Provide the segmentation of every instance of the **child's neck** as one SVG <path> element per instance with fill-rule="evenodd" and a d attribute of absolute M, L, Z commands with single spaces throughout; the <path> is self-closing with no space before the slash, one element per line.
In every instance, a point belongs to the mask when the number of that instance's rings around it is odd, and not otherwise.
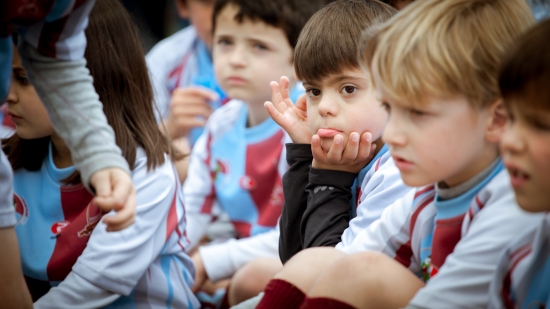
<path fill-rule="evenodd" d="M 246 127 L 253 127 L 260 124 L 270 117 L 266 109 L 263 105 L 263 102 L 259 103 L 258 102 L 254 103 L 248 103 L 247 101 L 248 116 L 247 123 Z"/>
<path fill-rule="evenodd" d="M 466 168 L 456 175 L 451 178 L 438 183 L 438 187 L 443 189 L 455 187 L 473 178 L 477 175 L 482 172 L 494 162 L 499 156 L 498 145 L 494 144 L 490 144 L 485 147 L 485 149 L 468 164 Z"/>
<path fill-rule="evenodd" d="M 72 166 L 73 164 L 70 151 L 69 149 L 63 140 L 58 134 L 55 133 L 51 135 L 52 147 L 52 153 L 54 165 L 58 168 L 64 168 Z"/>

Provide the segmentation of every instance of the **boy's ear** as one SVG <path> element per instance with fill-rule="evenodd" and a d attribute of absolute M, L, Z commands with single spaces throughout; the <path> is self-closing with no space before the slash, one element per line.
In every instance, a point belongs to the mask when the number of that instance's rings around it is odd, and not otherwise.
<path fill-rule="evenodd" d="M 493 143 L 499 143 L 504 132 L 507 122 L 507 118 L 504 106 L 502 99 L 499 99 L 489 106 L 489 115 L 488 124 L 485 135 L 487 140 Z"/>
<path fill-rule="evenodd" d="M 179 0 L 175 0 L 175 2 L 177 10 L 179 17 L 183 19 L 187 19 L 191 16 L 189 16 L 189 11 L 185 2 L 186 1 Z"/>

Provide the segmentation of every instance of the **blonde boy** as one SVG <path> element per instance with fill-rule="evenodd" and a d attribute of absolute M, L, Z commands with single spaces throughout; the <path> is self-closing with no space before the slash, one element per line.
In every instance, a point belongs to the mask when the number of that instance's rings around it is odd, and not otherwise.
<path fill-rule="evenodd" d="M 341 247 L 341 253 L 326 248 L 305 250 L 290 261 L 276 278 L 289 282 L 308 295 L 300 308 L 403 308 L 478 308 L 487 306 L 487 290 L 495 269 L 495 262 L 506 243 L 527 226 L 539 223 L 540 217 L 525 213 L 516 205 L 507 174 L 499 157 L 498 143 L 506 123 L 500 92 L 496 81 L 501 57 L 506 47 L 535 21 L 524 0 L 426 0 L 415 2 L 369 37 L 367 47 L 360 55 L 360 61 L 372 74 L 379 98 L 390 114 L 383 136 L 406 184 L 418 188 L 386 209 L 379 220 L 372 224 L 348 246 Z M 306 268 L 309 264 L 325 271 L 313 273 Z"/>

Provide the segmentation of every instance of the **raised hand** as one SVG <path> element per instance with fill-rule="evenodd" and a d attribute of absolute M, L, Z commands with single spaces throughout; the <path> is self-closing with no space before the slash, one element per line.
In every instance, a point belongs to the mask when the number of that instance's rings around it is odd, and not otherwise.
<path fill-rule="evenodd" d="M 218 100 L 218 94 L 205 88 L 193 87 L 187 87 L 185 88 L 179 88 L 175 89 L 172 95 L 170 112 L 167 118 L 161 126 L 161 130 L 165 131 L 166 135 L 174 139 L 187 136 L 191 128 L 204 126 L 206 121 L 213 111 L 209 104 L 210 101 Z"/>
<path fill-rule="evenodd" d="M 312 163 L 312 167 L 319 169 L 337 170 L 357 173 L 368 164 L 373 157 L 377 146 L 372 140 L 372 134 L 369 132 L 364 132 L 360 137 L 359 133 L 353 132 L 350 135 L 346 144 L 344 144 L 344 137 L 339 134 L 335 136 L 333 142 L 328 151 L 322 150 L 320 139 L 318 135 L 313 135 L 311 143 L 312 151 L 314 158 Z"/>
<path fill-rule="evenodd" d="M 287 132 L 294 143 L 310 144 L 312 135 L 307 120 L 307 109 L 305 95 L 299 98 L 295 106 L 289 96 L 289 79 L 283 75 L 280 80 L 280 84 L 274 81 L 273 80 L 270 84 L 272 95 L 272 102 L 267 101 L 264 105 L 272 119 L 278 124 Z"/>

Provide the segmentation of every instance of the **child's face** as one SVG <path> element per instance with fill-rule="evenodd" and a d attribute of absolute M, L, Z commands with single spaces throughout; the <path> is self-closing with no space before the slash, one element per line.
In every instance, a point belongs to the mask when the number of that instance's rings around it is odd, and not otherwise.
<path fill-rule="evenodd" d="M 12 62 L 13 79 L 7 101 L 8 107 L 8 112 L 16 126 L 16 134 L 24 139 L 34 139 L 52 135 L 54 131 L 46 110 L 42 103 L 33 86 L 28 83 L 25 71 L 22 66 L 17 52 L 15 52 Z"/>
<path fill-rule="evenodd" d="M 379 81 L 375 74 L 378 95 L 382 103 L 389 110 L 389 118 L 383 136 L 383 141 L 387 144 L 404 181 L 407 185 L 417 187 L 442 182 L 449 186 L 454 186 L 463 182 L 474 176 L 485 167 L 487 160 L 494 160 L 486 154 L 493 152 L 496 159 L 496 145 L 486 141 L 485 132 L 490 117 L 488 108 L 475 110 L 464 96 L 457 96 L 450 98 L 444 98 L 428 96 L 422 106 L 415 106 L 407 102 L 398 102 L 390 98 L 379 85 Z"/>
<path fill-rule="evenodd" d="M 188 20 L 195 28 L 200 39 L 202 39 L 209 48 L 212 46 L 212 20 L 214 5 L 214 0 L 186 0 L 185 3 L 180 0 L 176 0 L 179 16 Z"/>
<path fill-rule="evenodd" d="M 535 212 L 546 211 L 550 210 L 550 111 L 537 110 L 530 112 L 522 111 L 521 113 L 516 111 L 510 111 L 508 125 L 503 136 L 501 144 L 501 151 L 504 162 L 511 177 L 511 183 L 514 189 L 517 201 L 521 208 L 528 211 Z"/>
<path fill-rule="evenodd" d="M 242 100 L 250 104 L 261 104 L 270 100 L 271 96 L 269 83 L 283 76 L 288 76 L 293 86 L 294 67 L 292 61 L 293 51 L 282 29 L 273 27 L 261 21 L 253 21 L 245 18 L 241 24 L 234 19 L 238 9 L 235 5 L 228 5 L 220 13 L 216 21 L 216 27 L 214 36 L 213 55 L 214 66 L 217 80 L 229 98 Z"/>
<path fill-rule="evenodd" d="M 343 135 L 345 145 L 350 133 L 355 132 L 359 133 L 370 132 L 375 140 L 380 138 L 387 119 L 387 113 L 375 96 L 375 91 L 369 87 L 370 83 L 365 73 L 359 69 L 341 71 L 341 73 L 325 77 L 320 82 L 302 81 L 306 90 L 307 112 L 308 123 L 312 134 L 319 135 L 322 148 L 328 151 L 333 141 L 334 136 L 338 134 Z"/>

